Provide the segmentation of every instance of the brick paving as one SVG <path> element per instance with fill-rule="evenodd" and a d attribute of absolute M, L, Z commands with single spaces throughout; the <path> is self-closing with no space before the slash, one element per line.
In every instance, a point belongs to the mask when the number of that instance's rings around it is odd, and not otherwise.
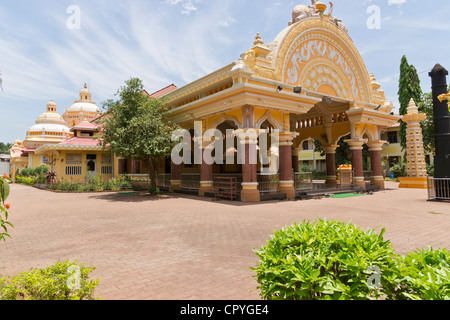
<path fill-rule="evenodd" d="M 390 239 L 397 252 L 401 254 L 430 245 L 435 248 L 450 247 L 450 203 L 427 202 L 427 190 L 398 189 L 398 184 L 389 182 L 387 190 L 363 197 L 298 201 L 269 202 L 249 205 L 181 195 L 167 195 L 154 199 L 146 195 L 109 193 L 59 194 L 19 185 L 12 185 L 11 195 L 8 201 L 11 205 L 10 220 L 16 227 L 10 231 L 12 238 L 0 244 L 0 274 L 12 275 L 35 268 L 47 267 L 59 260 L 71 259 L 96 267 L 91 278 L 101 279 L 95 294 L 106 300 L 120 299 L 149 300 L 253 300 L 259 298 L 253 272 L 248 268 L 254 266 L 258 260 L 252 249 L 260 247 L 266 243 L 273 231 L 302 220 L 314 220 L 318 217 L 351 222 L 365 229 L 381 227 L 386 228 L 385 239 Z"/>

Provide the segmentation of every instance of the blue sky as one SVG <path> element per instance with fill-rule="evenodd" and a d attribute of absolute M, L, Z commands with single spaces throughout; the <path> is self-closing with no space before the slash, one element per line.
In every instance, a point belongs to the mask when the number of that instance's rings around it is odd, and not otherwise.
<path fill-rule="evenodd" d="M 180 87 L 238 59 L 241 54 L 251 47 L 256 33 L 260 33 L 265 43 L 270 43 L 287 25 L 296 4 L 309 4 L 310 0 L 146 0 L 92 0 L 88 1 L 36 0 L 15 0 L 0 2 L 0 70 L 2 74 L 4 91 L 0 93 L 0 141 L 7 142 L 24 139 L 27 128 L 33 125 L 37 116 L 44 112 L 46 105 L 51 98 L 56 102 L 60 114 L 73 103 L 82 87 L 87 82 L 98 105 L 107 99 L 112 98 L 124 81 L 132 77 L 142 78 L 147 91 L 152 92 L 173 83 Z M 400 59 L 404 54 L 420 73 L 422 89 L 427 92 L 431 91 L 428 72 L 437 62 L 450 69 L 450 42 L 448 38 L 450 30 L 450 1 L 440 0 L 335 0 L 334 15 L 345 23 L 370 72 L 374 73 L 389 99 L 398 105 L 397 93 Z M 80 7 L 80 29 L 69 29 L 66 25 L 72 14 L 66 11 L 72 4 Z M 380 29 L 367 28 L 367 21 L 371 15 L 367 9 L 374 5 L 380 9 Z M 440 43 L 446 38 L 448 43 Z"/>

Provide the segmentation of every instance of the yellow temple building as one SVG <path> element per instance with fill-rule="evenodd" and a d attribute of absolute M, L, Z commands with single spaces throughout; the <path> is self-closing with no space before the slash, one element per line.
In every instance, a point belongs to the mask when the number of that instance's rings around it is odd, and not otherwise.
<path fill-rule="evenodd" d="M 280 142 L 273 152 L 279 159 L 279 172 L 268 178 L 263 174 L 262 166 L 246 163 L 236 166 L 210 164 L 192 165 L 171 165 L 171 189 L 198 189 L 199 196 L 214 192 L 214 178 L 226 175 L 236 177 L 241 200 L 249 202 L 260 201 L 266 187 L 277 192 L 286 194 L 287 199 L 293 199 L 296 193 L 295 176 L 299 161 L 298 156 L 304 141 L 311 139 L 319 139 L 326 150 L 327 185 L 336 185 L 335 152 L 339 139 L 350 134 L 352 138 L 347 141 L 351 149 L 354 172 L 354 186 L 365 190 L 362 157 L 363 144 L 368 144 L 371 155 L 371 182 L 379 188 L 384 188 L 381 155 L 383 145 L 388 141 L 381 140 L 381 133 L 398 121 L 399 117 L 392 114 L 393 104 L 386 100 L 384 93 L 374 76 L 369 73 L 344 23 L 332 15 L 332 6 L 327 12 L 327 6 L 319 1 L 314 1 L 312 6 L 299 5 L 293 10 L 292 19 L 273 41 L 266 44 L 258 33 L 252 46 L 238 60 L 210 74 L 166 95 L 171 111 L 171 120 L 194 133 L 195 122 L 201 122 L 202 133 L 212 129 L 219 129 L 225 136 L 228 129 L 234 129 L 236 133 L 251 129 L 261 132 L 277 132 Z M 257 149 L 258 137 L 247 137 L 244 143 L 247 151 Z"/>
<path fill-rule="evenodd" d="M 232 130 L 234 137 L 239 137 L 246 154 L 257 153 L 258 164 L 251 163 L 248 156 L 240 163 L 210 164 L 203 160 L 200 165 L 185 163 L 177 165 L 168 159 L 161 163 L 157 183 L 175 192 L 186 191 L 205 197 L 215 193 L 217 178 L 228 177 L 235 179 L 239 200 L 246 202 L 260 202 L 268 192 L 284 195 L 286 199 L 294 199 L 298 193 L 297 178 L 299 154 L 306 140 L 318 139 L 326 151 L 324 168 L 327 173 L 326 185 L 333 187 L 337 184 L 335 153 L 339 139 L 350 134 L 348 142 L 351 148 L 354 188 L 365 189 L 367 184 L 364 177 L 362 149 L 365 144 L 370 148 L 371 172 L 370 183 L 380 189 L 384 189 L 384 183 L 381 152 L 387 141 L 382 139 L 382 132 L 396 124 L 400 118 L 392 114 L 393 104 L 387 100 L 374 75 L 369 73 L 359 52 L 344 23 L 333 15 L 333 7 L 328 8 L 321 1 L 313 1 L 311 6 L 300 5 L 295 7 L 290 20 L 286 19 L 287 27 L 278 34 L 272 42 L 266 43 L 261 35 L 257 34 L 252 46 L 235 61 L 181 88 L 171 85 L 152 94 L 158 98 L 164 96 L 168 102 L 171 120 L 190 132 L 202 135 L 209 130 L 217 129 L 225 136 Z M 121 159 L 102 149 L 96 136 L 98 128 L 94 120 L 101 115 L 85 85 L 76 103 L 66 110 L 62 117 L 67 127 L 52 131 L 52 142 L 47 134 L 38 133 L 35 140 L 17 141 L 12 150 L 11 165 L 15 170 L 26 164 L 33 166 L 47 162 L 60 178 L 83 181 L 92 174 L 105 178 L 118 176 L 122 173 L 147 174 L 146 165 L 132 159 Z M 261 132 L 279 136 L 279 143 L 271 146 L 268 155 L 278 163 L 278 171 L 267 174 L 258 145 Z M 55 116 L 56 108 L 47 111 L 46 121 Z M 209 147 L 207 140 L 198 146 L 203 152 Z M 239 149 L 236 138 L 233 149 Z"/>

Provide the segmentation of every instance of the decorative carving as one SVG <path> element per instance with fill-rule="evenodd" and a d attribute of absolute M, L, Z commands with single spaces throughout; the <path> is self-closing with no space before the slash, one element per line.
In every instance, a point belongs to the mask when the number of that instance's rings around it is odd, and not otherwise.
<path fill-rule="evenodd" d="M 350 68 L 349 64 L 344 57 L 335 47 L 323 40 L 310 40 L 300 44 L 289 59 L 290 63 L 290 67 L 287 68 L 286 75 L 287 76 L 286 83 L 294 85 L 299 81 L 301 66 L 304 62 L 308 62 L 313 58 L 325 58 L 334 63 L 344 73 L 348 80 L 354 97 L 359 97 L 359 91 L 354 71 Z"/>
<path fill-rule="evenodd" d="M 311 6 L 299 5 L 295 7 L 292 13 L 292 20 L 287 24 L 290 26 L 298 22 L 307 18 L 315 17 L 319 17 L 319 13 L 316 8 L 316 0 L 311 0 L 312 5 Z"/>
<path fill-rule="evenodd" d="M 248 67 L 251 71 L 255 71 L 256 61 L 256 54 L 254 50 L 251 49 L 246 52 L 243 60 L 244 62 Z"/>
<path fill-rule="evenodd" d="M 332 15 L 333 13 L 334 5 L 332 2 L 328 2 L 330 3 L 330 8 L 328 14 L 327 14 L 331 22 L 332 22 L 335 24 L 343 31 L 348 35 L 349 35 L 349 31 L 345 24 L 343 22 Z"/>

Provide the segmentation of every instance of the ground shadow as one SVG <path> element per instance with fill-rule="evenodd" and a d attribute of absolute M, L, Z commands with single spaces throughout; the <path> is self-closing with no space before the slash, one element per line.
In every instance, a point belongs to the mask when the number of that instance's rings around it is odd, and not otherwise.
<path fill-rule="evenodd" d="M 138 202 L 157 201 L 161 201 L 173 198 L 178 198 L 173 194 L 161 194 L 153 196 L 148 193 L 144 192 L 116 192 L 114 193 L 106 193 L 96 194 L 89 196 L 89 199 L 104 200 L 111 202 Z"/>

